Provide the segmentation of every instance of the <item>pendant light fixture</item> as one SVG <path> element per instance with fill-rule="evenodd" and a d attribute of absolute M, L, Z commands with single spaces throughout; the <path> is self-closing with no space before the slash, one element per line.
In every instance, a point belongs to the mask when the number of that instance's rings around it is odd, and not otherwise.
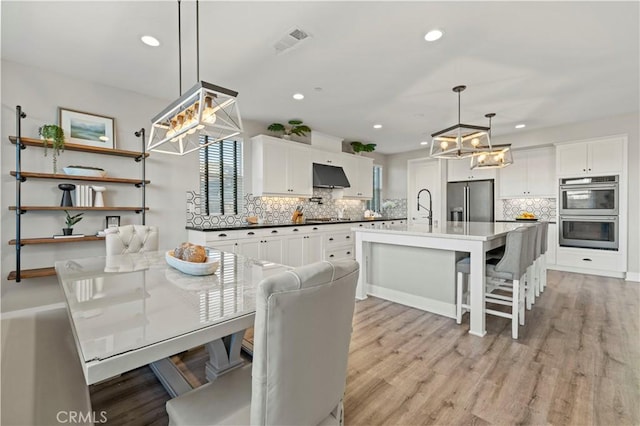
<path fill-rule="evenodd" d="M 457 159 L 469 157 L 480 151 L 478 146 L 491 146 L 489 135 L 487 127 L 464 124 L 460 123 L 460 93 L 466 89 L 466 86 L 460 85 L 451 89 L 458 94 L 458 124 L 432 134 L 432 140 L 430 156 L 434 158 L 451 159 Z"/>
<path fill-rule="evenodd" d="M 513 163 L 513 160 L 511 148 L 511 144 L 501 144 L 503 145 L 483 146 L 479 148 L 483 149 L 478 153 L 474 154 L 471 159 L 471 169 L 503 168 Z M 489 120 L 489 135 L 491 135 L 491 120 L 497 114 L 493 113 L 489 113 L 485 115 Z"/>
<path fill-rule="evenodd" d="M 235 136 L 242 132 L 242 124 L 236 100 L 238 92 L 200 80 L 199 69 L 199 2 L 196 0 L 196 61 L 197 83 L 183 94 L 182 89 L 181 15 L 181 1 L 178 0 L 179 87 L 180 97 L 152 119 L 152 126 L 147 150 L 176 155 L 183 155 Z"/>

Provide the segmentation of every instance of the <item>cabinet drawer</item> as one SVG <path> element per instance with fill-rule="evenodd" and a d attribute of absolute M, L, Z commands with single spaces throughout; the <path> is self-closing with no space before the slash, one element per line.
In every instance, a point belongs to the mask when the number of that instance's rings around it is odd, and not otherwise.
<path fill-rule="evenodd" d="M 355 255 L 355 251 L 353 247 L 344 247 L 331 250 L 325 250 L 325 260 L 331 260 L 344 259 L 348 258 L 353 259 Z"/>
<path fill-rule="evenodd" d="M 351 244 L 354 240 L 351 231 L 345 231 L 341 232 L 333 232 L 327 233 L 324 237 L 324 243 L 326 248 L 347 244 Z"/>
<path fill-rule="evenodd" d="M 556 256 L 556 264 L 561 265 L 589 269 L 618 272 L 624 272 L 624 260 L 621 254 L 615 252 L 611 252 L 592 250 L 584 250 L 570 249 L 559 247 Z"/>

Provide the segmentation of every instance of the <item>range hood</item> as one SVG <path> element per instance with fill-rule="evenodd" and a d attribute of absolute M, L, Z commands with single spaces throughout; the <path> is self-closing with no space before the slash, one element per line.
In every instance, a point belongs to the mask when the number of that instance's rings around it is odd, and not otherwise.
<path fill-rule="evenodd" d="M 342 167 L 326 165 L 324 164 L 313 163 L 313 187 L 330 188 L 347 188 L 351 186 Z"/>

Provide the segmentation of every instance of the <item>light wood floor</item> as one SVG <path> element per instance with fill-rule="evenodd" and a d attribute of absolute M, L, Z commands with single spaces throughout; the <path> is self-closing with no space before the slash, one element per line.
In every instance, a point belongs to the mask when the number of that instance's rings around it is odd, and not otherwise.
<path fill-rule="evenodd" d="M 452 320 L 374 298 L 357 303 L 351 347 L 345 401 L 345 424 L 350 425 L 456 425 L 469 424 L 640 425 L 640 285 L 622 280 L 553 271 L 549 271 L 548 288 L 527 315 L 518 340 L 511 339 L 510 320 L 488 316 L 487 325 L 488 333 L 483 339 L 468 335 L 468 321 L 460 327 Z M 90 387 L 94 411 L 106 410 L 110 425 L 165 425 L 168 421 L 163 405 L 169 398 L 148 367 L 143 367 L 108 382 Z M 194 384 L 204 383 L 204 364 L 207 355 L 202 348 L 184 353 L 174 359 Z"/>

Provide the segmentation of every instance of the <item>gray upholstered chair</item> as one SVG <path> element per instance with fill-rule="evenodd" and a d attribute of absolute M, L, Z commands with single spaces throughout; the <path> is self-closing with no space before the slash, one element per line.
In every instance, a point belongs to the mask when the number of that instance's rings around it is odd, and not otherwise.
<path fill-rule="evenodd" d="M 513 339 L 518 339 L 518 326 L 524 324 L 524 308 L 525 302 L 524 295 L 524 280 L 527 268 L 532 262 L 531 238 L 535 238 L 531 231 L 532 227 L 522 227 L 509 232 L 506 238 L 505 253 L 501 259 L 491 258 L 487 260 L 486 273 L 485 305 L 502 305 L 511 307 L 510 312 L 506 312 L 485 307 L 485 313 L 512 319 L 512 335 Z M 461 324 L 463 312 L 470 310 L 468 284 L 468 276 L 470 272 L 470 262 L 468 257 L 457 262 L 456 267 L 457 272 L 456 317 L 457 324 Z"/>
<path fill-rule="evenodd" d="M 154 251 L 158 251 L 158 229 L 156 226 L 136 225 L 127 225 L 119 227 L 107 229 L 105 238 L 107 255 L 117 255 L 129 253 L 136 253 Z"/>
<path fill-rule="evenodd" d="M 346 378 L 347 362 L 355 300 L 355 292 L 359 269 L 358 263 L 350 259 L 312 264 L 266 278 L 259 285 L 257 293 L 253 364 L 230 372 L 211 382 L 167 402 L 170 425 L 203 425 L 226 424 L 278 425 L 322 425 L 343 423 L 342 402 Z"/>

